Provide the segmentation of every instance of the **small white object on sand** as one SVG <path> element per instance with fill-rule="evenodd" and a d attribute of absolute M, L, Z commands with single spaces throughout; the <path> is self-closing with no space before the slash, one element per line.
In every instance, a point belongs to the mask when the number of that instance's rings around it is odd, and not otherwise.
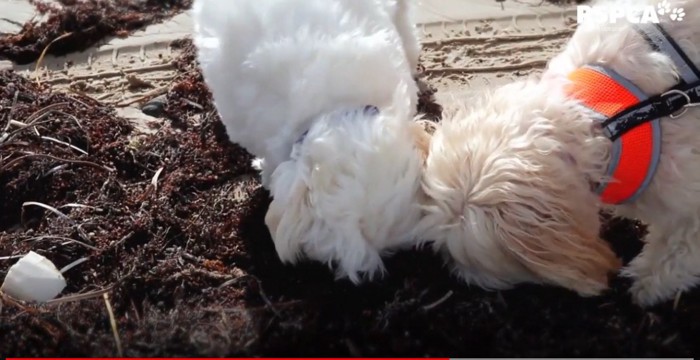
<path fill-rule="evenodd" d="M 66 282 L 61 273 L 52 262 L 43 256 L 31 251 L 11 267 L 10 268 L 0 289 L 0 291 L 18 300 L 29 301 L 44 302 L 54 298 L 66 287 Z"/>

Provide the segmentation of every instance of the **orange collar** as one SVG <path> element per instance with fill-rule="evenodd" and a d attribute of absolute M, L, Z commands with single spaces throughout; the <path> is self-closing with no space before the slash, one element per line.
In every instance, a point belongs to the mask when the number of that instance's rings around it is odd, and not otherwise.
<path fill-rule="evenodd" d="M 649 184 L 656 170 L 660 156 L 661 138 L 660 119 L 655 119 L 640 124 L 627 131 L 621 136 L 613 140 L 611 159 L 604 181 L 600 183 L 597 192 L 605 204 L 618 204 L 628 202 L 637 198 Z M 585 66 L 572 72 L 568 77 L 571 82 L 567 90 L 568 95 L 580 101 L 583 105 L 596 113 L 596 119 L 602 123 L 619 113 L 647 99 L 646 95 L 637 87 L 628 80 L 611 70 L 598 66 Z"/>
<path fill-rule="evenodd" d="M 680 83 L 664 93 L 652 96 L 648 96 L 627 79 L 611 70 L 599 65 L 585 66 L 574 71 L 568 77 L 572 84 L 567 89 L 568 95 L 578 100 L 586 107 L 593 111 L 600 122 L 604 132 L 613 143 L 611 159 L 605 179 L 600 183 L 597 191 L 604 203 L 618 204 L 632 201 L 638 197 L 650 183 L 658 165 L 661 149 L 661 132 L 660 119 L 684 113 L 687 107 L 700 105 L 700 71 L 660 24 L 641 24 L 634 26 L 635 30 L 649 44 L 650 48 L 670 58 L 680 79 Z"/>

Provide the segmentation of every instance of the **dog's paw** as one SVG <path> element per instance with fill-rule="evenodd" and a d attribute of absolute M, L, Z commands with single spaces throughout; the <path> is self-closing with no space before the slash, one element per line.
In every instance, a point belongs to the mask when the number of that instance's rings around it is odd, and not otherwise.
<path fill-rule="evenodd" d="M 650 307 L 671 299 L 674 297 L 679 289 L 675 289 L 667 286 L 665 286 L 658 281 L 651 277 L 644 277 L 635 280 L 629 291 L 632 297 L 633 302 L 641 307 Z"/>
<path fill-rule="evenodd" d="M 682 8 L 674 8 L 669 15 L 670 19 L 674 21 L 682 21 L 686 14 L 685 13 L 684 8 L 680 7 Z"/>
<path fill-rule="evenodd" d="M 635 281 L 629 291 L 632 297 L 632 301 L 636 304 L 641 307 L 649 307 L 654 305 L 659 302 L 660 299 L 652 287 L 645 285 L 643 281 Z"/>
<path fill-rule="evenodd" d="M 670 13 L 671 11 L 670 3 L 666 0 L 664 0 L 658 4 L 657 5 L 657 10 L 658 14 L 663 16 L 664 15 Z"/>

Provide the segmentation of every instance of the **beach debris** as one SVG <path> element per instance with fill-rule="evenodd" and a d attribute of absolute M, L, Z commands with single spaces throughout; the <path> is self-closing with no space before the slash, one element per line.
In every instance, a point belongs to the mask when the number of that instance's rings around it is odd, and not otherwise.
<path fill-rule="evenodd" d="M 144 105 L 141 110 L 144 114 L 155 117 L 159 117 L 163 115 L 164 109 L 167 102 L 167 99 L 165 95 L 160 96 L 156 97 L 151 100 Z"/>
<path fill-rule="evenodd" d="M 10 268 L 0 289 L 0 291 L 18 300 L 28 301 L 45 302 L 54 298 L 65 288 L 66 284 L 65 279 L 61 273 L 51 261 L 45 257 L 32 251 L 30 251 Z"/>

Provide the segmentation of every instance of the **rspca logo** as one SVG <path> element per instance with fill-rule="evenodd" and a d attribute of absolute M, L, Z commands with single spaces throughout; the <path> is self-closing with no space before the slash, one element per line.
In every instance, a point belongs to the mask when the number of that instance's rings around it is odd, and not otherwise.
<path fill-rule="evenodd" d="M 586 5 L 581 5 L 577 6 L 577 22 L 580 24 L 584 23 L 607 24 L 615 24 L 624 21 L 636 24 L 660 23 L 660 19 L 666 17 L 672 21 L 682 21 L 686 15 L 684 8 L 680 7 L 672 7 L 668 0 L 664 0 L 655 6 L 637 6 L 633 5 L 629 6 L 601 6 L 593 7 Z"/>

